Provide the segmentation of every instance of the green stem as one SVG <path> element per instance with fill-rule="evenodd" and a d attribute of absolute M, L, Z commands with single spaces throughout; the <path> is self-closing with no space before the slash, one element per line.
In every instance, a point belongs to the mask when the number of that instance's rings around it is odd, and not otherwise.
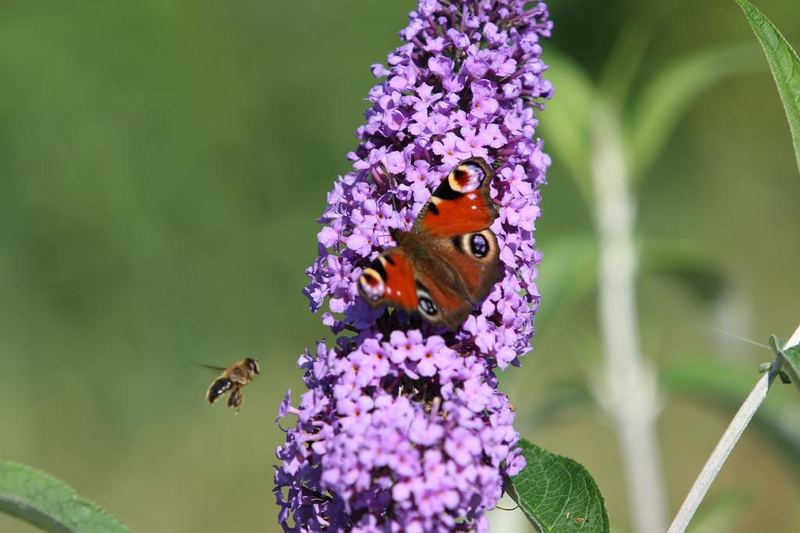
<path fill-rule="evenodd" d="M 595 211 L 595 222 L 599 243 L 598 301 L 605 379 L 600 401 L 613 420 L 618 435 L 635 531 L 642 533 L 663 531 L 666 523 L 666 508 L 656 428 L 658 413 L 658 401 L 655 375 L 641 355 L 636 302 L 636 252 L 634 240 L 635 204 L 630 191 L 629 166 L 624 154 L 619 115 L 607 102 L 600 100 L 595 104 L 596 113 L 592 118 L 592 158 L 591 162 Z"/>
<path fill-rule="evenodd" d="M 669 529 L 667 533 L 681 533 L 685 531 L 706 494 L 733 449 L 765 398 L 772 383 L 780 370 L 784 360 L 779 354 L 770 371 L 759 380 L 734 417 L 698 476 Z M 793 335 L 784 345 L 784 350 L 800 344 L 800 324 Z"/>

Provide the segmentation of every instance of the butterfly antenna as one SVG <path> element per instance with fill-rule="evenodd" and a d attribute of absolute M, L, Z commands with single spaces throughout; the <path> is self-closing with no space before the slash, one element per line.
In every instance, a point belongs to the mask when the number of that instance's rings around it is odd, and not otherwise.
<path fill-rule="evenodd" d="M 394 212 L 398 212 L 399 210 L 395 195 L 389 192 L 394 189 L 395 189 L 398 183 L 397 176 L 393 173 L 388 170 L 384 163 L 381 163 L 380 166 L 382 174 L 386 177 L 387 183 L 387 193 L 390 193 L 390 194 L 390 198 Z"/>
<path fill-rule="evenodd" d="M 705 328 L 720 334 L 742 341 L 765 349 L 770 350 L 770 349 L 767 345 L 758 342 L 752 339 L 735 334 L 727 331 L 712 327 L 708 326 L 704 326 Z"/>
<path fill-rule="evenodd" d="M 766 349 L 771 351 L 770 347 L 764 344 L 758 342 L 752 339 L 735 334 L 715 327 L 688 323 L 686 324 L 690 326 L 707 330 L 732 338 Z"/>

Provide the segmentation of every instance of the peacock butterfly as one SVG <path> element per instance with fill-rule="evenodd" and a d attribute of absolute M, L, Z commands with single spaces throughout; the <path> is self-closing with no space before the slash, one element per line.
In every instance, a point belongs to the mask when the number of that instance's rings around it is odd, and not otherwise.
<path fill-rule="evenodd" d="M 419 214 L 408 232 L 394 228 L 389 231 L 397 246 L 384 252 L 363 271 L 358 282 L 359 294 L 372 307 L 389 304 L 407 311 L 417 311 L 429 322 L 454 330 L 464 321 L 470 312 L 490 291 L 493 285 L 502 278 L 497 239 L 490 226 L 497 216 L 497 210 L 490 196 L 489 185 L 495 173 L 483 158 L 470 158 L 458 164 L 440 184 Z"/>

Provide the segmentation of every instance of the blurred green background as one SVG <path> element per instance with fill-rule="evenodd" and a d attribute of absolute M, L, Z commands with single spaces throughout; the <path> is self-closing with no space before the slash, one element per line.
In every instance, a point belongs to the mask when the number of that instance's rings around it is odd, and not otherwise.
<path fill-rule="evenodd" d="M 370 85 L 369 65 L 384 60 L 414 3 L 359 0 L 235 1 L 41 2 L 6 0 L 0 6 L 0 457 L 26 463 L 58 476 L 141 532 L 278 531 L 271 479 L 274 450 L 283 437 L 272 421 L 284 390 L 302 391 L 296 356 L 326 333 L 305 305 L 303 271 L 316 254 L 316 222 L 336 174 L 344 173 Z M 797 281 L 800 185 L 785 117 L 764 60 L 754 55 L 757 68 L 723 78 L 692 101 L 640 187 L 638 236 L 653 242 L 678 242 L 702 252 L 702 269 L 663 257 L 640 279 L 639 294 L 644 352 L 661 369 L 663 408 L 659 429 L 672 515 L 737 406 L 756 379 L 755 367 L 771 354 L 695 326 L 725 327 L 763 342 L 772 331 L 787 337 L 800 321 Z M 548 300 L 547 275 L 578 266 L 560 251 L 577 236 L 590 234 L 593 219 L 565 160 L 555 153 L 537 237 L 544 252 L 542 317 L 533 352 L 501 378 L 518 411 L 518 429 L 529 439 L 585 463 L 604 491 L 615 530 L 626 532 L 629 522 L 615 436 L 610 424 L 590 402 L 572 401 L 551 409 L 548 402 L 595 379 L 599 364 L 595 304 L 591 289 L 563 299 L 552 289 Z M 620 36 L 636 27 L 647 43 L 630 49 L 630 54 L 644 53 L 633 91 L 675 58 L 718 44 L 743 42 L 757 55 L 756 42 L 734 2 L 564 0 L 550 5 L 556 28 L 551 44 L 598 78 Z M 727 531 L 796 531 L 800 515 L 800 453 L 797 391 L 777 386 L 757 426 L 748 431 L 711 492 L 706 509 L 723 509 L 713 521 Z M 192 361 L 223 365 L 246 355 L 259 357 L 264 374 L 246 390 L 244 410 L 238 417 L 221 405 L 209 407 L 202 398 L 212 376 Z M 758 3 L 797 48 L 800 44 L 800 4 L 793 0 L 763 0 Z M 25 532 L 33 529 L 0 515 L 0 532 Z M 572 88 L 558 85 L 556 99 Z"/>

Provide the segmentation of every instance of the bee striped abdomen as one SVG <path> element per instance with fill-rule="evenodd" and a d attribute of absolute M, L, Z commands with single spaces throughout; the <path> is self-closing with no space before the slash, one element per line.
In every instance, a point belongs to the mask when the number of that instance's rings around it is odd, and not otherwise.
<path fill-rule="evenodd" d="M 230 390 L 233 384 L 231 380 L 227 377 L 223 377 L 215 380 L 210 386 L 207 392 L 206 397 L 209 403 L 213 403 L 223 394 Z"/>

